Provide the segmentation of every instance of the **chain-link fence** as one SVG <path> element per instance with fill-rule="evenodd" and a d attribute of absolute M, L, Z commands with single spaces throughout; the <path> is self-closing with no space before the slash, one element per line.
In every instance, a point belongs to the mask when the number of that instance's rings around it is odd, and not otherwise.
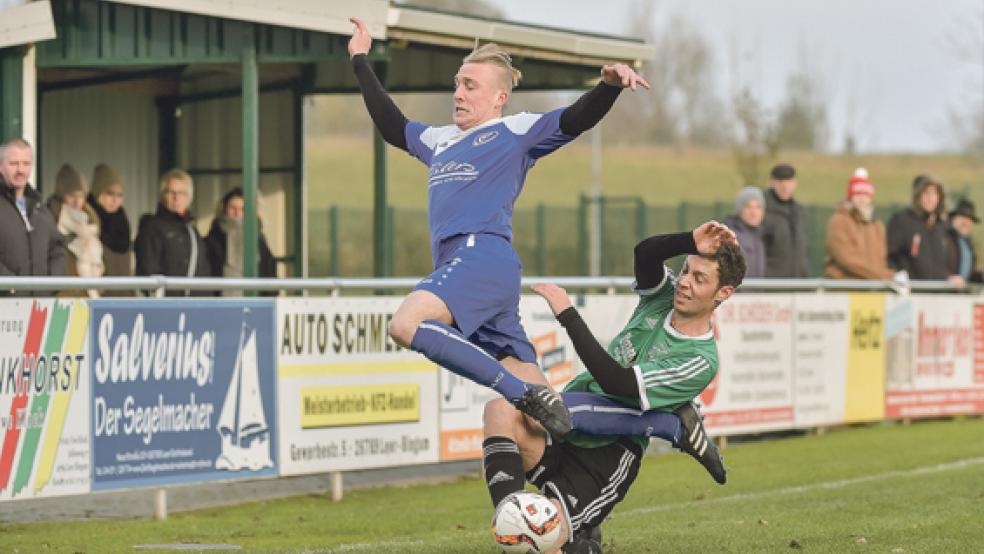
<path fill-rule="evenodd" d="M 514 212 L 514 243 L 523 263 L 525 275 L 589 275 L 592 204 L 598 201 L 600 209 L 600 234 L 599 263 L 601 275 L 632 275 L 632 247 L 642 238 L 654 234 L 690 229 L 710 219 L 722 220 L 733 212 L 733 206 L 726 203 L 699 203 L 683 202 L 675 206 L 653 206 L 633 197 L 604 197 L 598 200 L 582 197 L 577 207 L 539 205 L 531 209 L 519 209 Z M 311 214 L 309 232 L 309 270 L 312 277 L 331 276 L 358 277 L 373 275 L 373 217 L 370 209 L 332 207 L 324 211 Z M 426 209 L 388 209 L 390 235 L 384 239 L 391 266 L 384 272 L 390 276 L 421 276 L 429 273 L 432 268 Z M 806 205 L 808 225 L 809 251 L 813 276 L 821 276 L 823 269 L 826 225 L 833 212 L 833 206 Z M 904 205 L 885 205 L 876 210 L 876 216 L 884 222 Z"/>

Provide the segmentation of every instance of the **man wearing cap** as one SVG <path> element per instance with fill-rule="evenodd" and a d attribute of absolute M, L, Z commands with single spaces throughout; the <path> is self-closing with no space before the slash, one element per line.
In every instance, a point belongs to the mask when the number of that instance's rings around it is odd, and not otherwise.
<path fill-rule="evenodd" d="M 743 251 L 747 266 L 745 277 L 760 278 L 765 277 L 766 259 L 765 247 L 762 235 L 762 224 L 765 212 L 765 197 L 759 188 L 750 186 L 742 189 L 737 196 L 735 206 L 735 214 L 725 219 L 723 223 L 734 232 Z"/>
<path fill-rule="evenodd" d="M 974 225 L 981 221 L 976 215 L 974 204 L 968 199 L 961 199 L 954 210 L 949 213 L 949 225 L 950 246 L 948 253 L 950 271 L 959 276 L 966 282 L 984 283 L 984 275 L 978 266 L 976 253 L 972 239 Z"/>
<path fill-rule="evenodd" d="M 770 186 L 766 194 L 766 213 L 763 225 L 763 238 L 766 254 L 766 276 L 778 278 L 805 278 L 810 276 L 806 213 L 803 207 L 793 197 L 797 184 L 795 169 L 787 164 L 779 164 L 772 168 Z"/>
<path fill-rule="evenodd" d="M 941 181 L 927 175 L 919 175 L 914 180 L 912 187 L 912 205 L 893 215 L 888 225 L 887 234 L 888 264 L 896 270 L 905 270 L 911 280 L 949 280 L 954 286 L 961 287 L 965 284 L 962 278 L 950 270 L 947 261 L 947 251 L 949 240 L 945 219 L 945 190 Z"/>
<path fill-rule="evenodd" d="M 824 277 L 835 279 L 869 279 L 892 280 L 895 272 L 888 267 L 886 259 L 886 242 L 884 225 L 874 217 L 874 207 L 873 202 L 875 189 L 864 168 L 857 168 L 848 183 L 846 199 L 837 206 L 828 223 L 825 248 L 826 254 Z"/>
<path fill-rule="evenodd" d="M 41 195 L 28 183 L 33 168 L 33 152 L 29 143 L 19 138 L 0 144 L 0 238 L 0 276 L 59 276 L 65 274 L 65 257 L 62 239 L 56 227 L 55 221 L 48 209 L 43 204 Z"/>

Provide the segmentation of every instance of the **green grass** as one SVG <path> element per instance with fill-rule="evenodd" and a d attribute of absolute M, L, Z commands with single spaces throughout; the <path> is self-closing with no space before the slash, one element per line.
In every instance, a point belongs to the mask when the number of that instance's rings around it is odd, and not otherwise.
<path fill-rule="evenodd" d="M 972 419 L 855 428 L 815 436 L 733 446 L 725 451 L 730 484 L 717 487 L 690 458 L 677 454 L 651 456 L 645 460 L 638 481 L 605 526 L 606 553 L 671 552 L 981 552 L 984 543 L 984 420 Z M 474 477 L 442 485 L 353 491 L 340 504 L 318 495 L 177 514 L 165 522 L 142 520 L 61 522 L 0 526 L 0 552 L 131 552 L 136 543 L 233 543 L 258 552 L 496 552 L 489 533 L 490 505 L 482 482 Z"/>
<path fill-rule="evenodd" d="M 640 196 L 650 205 L 674 206 L 684 201 L 695 203 L 724 202 L 731 207 L 736 193 L 743 185 L 730 151 L 608 145 L 603 150 L 603 191 L 608 196 Z M 802 203 L 832 206 L 844 196 L 847 182 L 855 167 L 866 166 L 877 189 L 876 204 L 909 203 L 912 178 L 921 172 L 937 175 L 957 193 L 969 191 L 975 201 L 981 202 L 981 162 L 959 155 L 869 155 L 849 156 L 804 152 L 783 152 L 780 158 L 797 166 L 800 185 L 796 194 Z M 309 139 L 307 154 L 310 209 L 321 210 L 332 205 L 348 207 L 371 208 L 373 194 L 371 140 L 340 136 Z M 528 208 L 541 203 L 551 206 L 576 206 L 580 194 L 589 194 L 592 172 L 590 142 L 583 138 L 540 161 L 530 173 L 517 207 Z M 402 151 L 389 147 L 389 201 L 398 208 L 426 208 L 426 167 Z M 762 164 L 760 185 L 764 185 L 769 164 Z"/>

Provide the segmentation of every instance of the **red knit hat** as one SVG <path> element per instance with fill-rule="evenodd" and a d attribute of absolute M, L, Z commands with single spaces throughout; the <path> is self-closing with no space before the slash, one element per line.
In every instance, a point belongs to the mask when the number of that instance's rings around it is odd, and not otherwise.
<path fill-rule="evenodd" d="M 874 187 L 869 179 L 867 170 L 864 168 L 857 168 L 849 181 L 847 191 L 847 198 L 850 199 L 857 194 L 867 194 L 874 197 L 875 191 Z"/>

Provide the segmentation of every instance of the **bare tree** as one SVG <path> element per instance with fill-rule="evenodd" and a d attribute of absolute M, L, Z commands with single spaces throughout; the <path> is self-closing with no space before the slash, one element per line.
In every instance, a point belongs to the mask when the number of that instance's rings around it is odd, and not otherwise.
<path fill-rule="evenodd" d="M 765 168 L 777 159 L 780 146 L 778 128 L 773 116 L 767 111 L 753 95 L 748 87 L 744 87 L 733 97 L 732 108 L 734 123 L 734 133 L 732 139 L 732 151 L 739 174 L 746 185 L 761 184 L 765 179 Z"/>
<path fill-rule="evenodd" d="M 629 14 L 627 35 L 643 39 L 655 47 L 654 58 L 645 62 L 639 72 L 654 86 L 651 93 L 627 95 L 620 99 L 609 118 L 611 124 L 619 127 L 619 140 L 635 142 L 643 141 L 660 144 L 695 144 L 705 146 L 717 146 L 727 142 L 722 123 L 724 112 L 723 106 L 716 94 L 713 52 L 707 40 L 696 26 L 682 16 L 675 16 L 657 29 L 655 22 L 655 3 L 645 0 L 634 5 Z"/>
<path fill-rule="evenodd" d="M 976 79 L 968 84 L 965 99 L 958 104 L 949 107 L 946 125 L 956 145 L 966 153 L 984 157 L 984 79 Z M 952 31 L 946 34 L 947 45 L 956 58 L 974 67 L 984 69 L 984 9 L 971 16 L 954 20 Z"/>
<path fill-rule="evenodd" d="M 789 76 L 787 80 L 786 97 L 780 108 L 777 122 L 779 143 L 783 148 L 810 150 L 826 148 L 828 137 L 827 110 L 821 89 L 820 80 L 806 70 L 802 70 Z"/>

